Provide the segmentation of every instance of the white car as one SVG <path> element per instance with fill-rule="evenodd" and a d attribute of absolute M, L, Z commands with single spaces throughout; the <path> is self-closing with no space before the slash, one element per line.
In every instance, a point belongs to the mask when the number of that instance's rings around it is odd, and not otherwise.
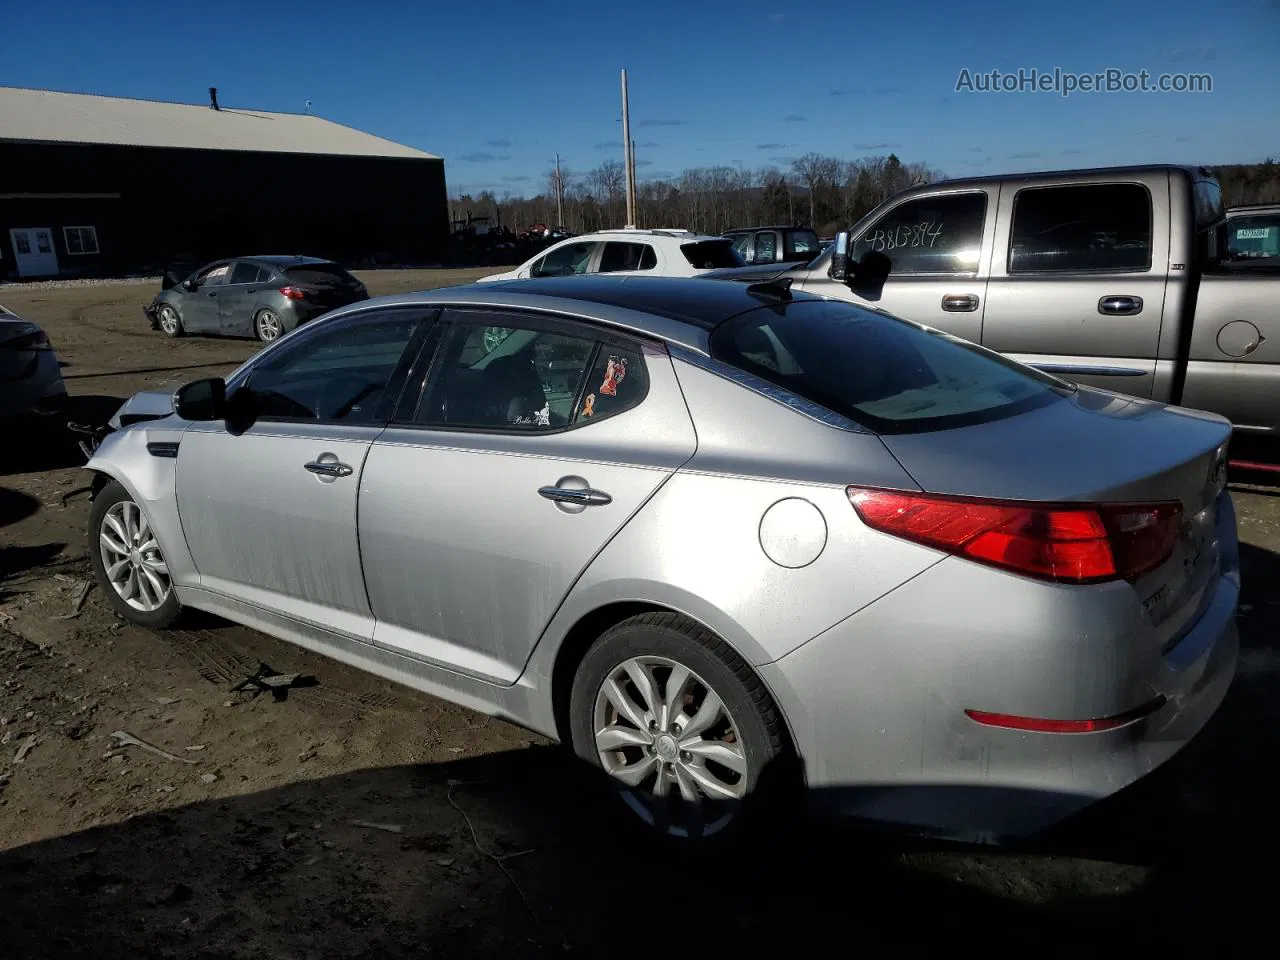
<path fill-rule="evenodd" d="M 746 263 L 734 249 L 730 239 L 674 229 L 621 229 L 596 232 L 563 240 L 513 270 L 481 278 L 479 282 L 485 282 L 594 273 L 634 273 L 648 276 L 691 277 L 709 270 L 741 266 Z"/>

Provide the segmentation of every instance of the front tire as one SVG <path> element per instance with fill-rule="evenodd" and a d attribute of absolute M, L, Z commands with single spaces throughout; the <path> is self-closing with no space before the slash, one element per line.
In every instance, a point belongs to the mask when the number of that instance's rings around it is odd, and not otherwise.
<path fill-rule="evenodd" d="M 262 343 L 271 343 L 280 338 L 284 332 L 283 322 L 279 315 L 269 309 L 262 309 L 255 315 L 254 324 L 255 334 Z"/>
<path fill-rule="evenodd" d="M 696 623 L 672 613 L 649 613 L 627 619 L 608 630 L 587 653 L 577 671 L 570 699 L 570 734 L 576 755 L 609 775 L 627 807 L 650 829 L 677 838 L 701 839 L 741 830 L 766 770 L 782 762 L 789 749 L 780 712 L 751 668 L 726 643 Z"/>
<path fill-rule="evenodd" d="M 168 304 L 164 304 L 159 308 L 157 321 L 158 327 L 167 337 L 176 338 L 183 336 L 184 330 L 181 320 L 174 307 Z"/>
<path fill-rule="evenodd" d="M 89 531 L 89 551 L 94 574 L 100 588 L 115 611 L 127 621 L 150 629 L 163 629 L 173 624 L 182 612 L 162 551 L 145 515 L 121 484 L 113 480 L 100 491 L 92 506 Z"/>

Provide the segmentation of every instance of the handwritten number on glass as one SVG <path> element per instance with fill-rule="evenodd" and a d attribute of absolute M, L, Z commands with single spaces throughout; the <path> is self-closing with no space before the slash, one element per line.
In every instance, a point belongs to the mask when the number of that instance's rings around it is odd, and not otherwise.
<path fill-rule="evenodd" d="M 943 234 L 944 223 L 936 221 L 923 221 L 915 224 L 904 224 L 888 228 L 880 227 L 871 232 L 863 241 L 868 249 L 878 252 L 922 248 L 933 249 Z"/>

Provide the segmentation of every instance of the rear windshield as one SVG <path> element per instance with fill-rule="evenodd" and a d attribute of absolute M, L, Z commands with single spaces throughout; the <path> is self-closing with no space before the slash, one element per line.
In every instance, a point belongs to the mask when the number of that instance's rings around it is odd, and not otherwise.
<path fill-rule="evenodd" d="M 945 333 L 839 302 L 803 300 L 755 309 L 721 324 L 711 335 L 712 356 L 881 433 L 909 433 L 951 428 L 998 420 L 1051 403 L 1071 392 L 1069 385 Z"/>
<path fill-rule="evenodd" d="M 746 261 L 733 249 L 732 240 L 726 238 L 686 243 L 681 245 L 681 251 L 694 269 L 717 269 L 744 266 Z"/>
<path fill-rule="evenodd" d="M 820 244 L 816 233 L 812 231 L 788 231 L 785 236 L 785 251 L 788 259 L 802 258 L 811 259 L 817 256 L 820 251 Z"/>
<path fill-rule="evenodd" d="M 318 286 L 355 285 L 358 281 L 348 272 L 337 264 L 308 264 L 288 268 L 286 273 L 289 278 L 300 284 Z"/>

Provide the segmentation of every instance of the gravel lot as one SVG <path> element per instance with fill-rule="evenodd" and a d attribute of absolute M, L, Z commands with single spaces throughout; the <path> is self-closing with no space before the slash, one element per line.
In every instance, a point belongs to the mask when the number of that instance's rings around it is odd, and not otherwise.
<path fill-rule="evenodd" d="M 1173 763 L 1056 833 L 1018 850 L 924 844 L 843 824 L 780 824 L 775 838 L 757 849 L 703 859 L 627 839 L 563 752 L 524 731 L 364 675 L 241 627 L 197 621 L 179 633 L 157 634 L 122 624 L 94 590 L 72 616 L 87 568 L 85 475 L 64 447 L 5 443 L 0 469 L 0 957 L 456 957 L 729 955 L 753 948 L 901 949 L 933 944 L 1034 949 L 1039 956 L 1140 947 L 1178 955 L 1269 935 L 1251 930 L 1276 894 L 1268 863 L 1278 844 L 1273 791 L 1280 779 L 1280 491 L 1235 479 L 1245 568 L 1242 669 L 1224 708 L 1204 735 Z M 75 420 L 101 420 L 138 389 L 228 372 L 257 347 L 246 341 L 165 338 L 150 331 L 141 311 L 157 284 L 138 283 L 0 288 L 0 302 L 46 327 L 63 361 Z M 374 294 L 464 282 L 487 271 L 375 271 L 362 276 Z M 318 681 L 280 701 L 230 692 L 261 664 Z M 128 732 L 178 759 L 113 741 L 115 731 Z"/>

